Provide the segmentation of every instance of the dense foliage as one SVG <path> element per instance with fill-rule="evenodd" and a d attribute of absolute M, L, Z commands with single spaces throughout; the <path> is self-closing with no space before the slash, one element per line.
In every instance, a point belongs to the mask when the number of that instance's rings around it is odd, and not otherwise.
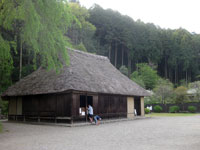
<path fill-rule="evenodd" d="M 192 82 L 189 84 L 189 88 L 194 91 L 194 98 L 198 101 L 200 102 L 200 81 L 194 81 L 196 82 Z"/>
<path fill-rule="evenodd" d="M 190 33 L 184 29 L 179 29 L 173 30 L 167 29 L 163 29 L 153 24 L 146 24 L 139 20 L 135 21 L 128 16 L 122 15 L 118 12 L 110 9 L 104 9 L 98 5 L 95 5 L 89 10 L 83 7 L 78 3 L 70 3 L 65 0 L 1 0 L 0 3 L 0 91 L 1 94 L 7 87 L 21 78 L 29 74 L 39 67 L 42 66 L 48 69 L 56 69 L 58 72 L 61 67 L 69 62 L 66 47 L 70 47 L 106 56 L 110 59 L 111 63 L 122 72 L 144 88 L 153 90 L 156 94 L 156 98 L 164 104 L 170 101 L 168 100 L 173 98 L 169 96 L 176 94 L 177 99 L 176 103 L 182 103 L 185 99 L 185 89 L 181 88 L 173 90 L 173 83 L 177 88 L 183 82 L 187 84 L 190 82 L 194 82 L 191 87 L 198 87 L 195 81 L 199 79 L 200 75 L 200 34 Z M 199 93 L 195 96 L 200 99 Z M 163 81 L 161 78 L 169 79 Z"/>
<path fill-rule="evenodd" d="M 178 106 L 171 106 L 169 109 L 169 113 L 178 113 L 180 109 L 180 107 Z"/>
<path fill-rule="evenodd" d="M 176 97 L 175 102 L 175 103 L 179 104 L 184 103 L 187 99 L 189 97 L 186 96 L 187 92 L 187 88 L 183 86 L 179 86 L 181 87 L 177 87 L 175 90 Z"/>
<path fill-rule="evenodd" d="M 0 106 L 1 110 L 0 114 L 7 116 L 8 112 L 8 101 L 2 101 L 1 97 L 0 100 Z"/>
<path fill-rule="evenodd" d="M 156 71 L 151 68 L 151 67 L 146 64 L 140 63 L 142 64 L 137 64 L 136 67 L 137 65 L 137 70 L 135 71 L 131 74 L 131 78 L 133 81 L 138 80 L 138 81 L 142 80 L 144 83 L 146 89 L 151 89 L 155 88 L 155 87 L 157 84 L 157 82 L 159 78 L 159 76 L 158 76 Z"/>
<path fill-rule="evenodd" d="M 197 109 L 197 107 L 193 106 L 188 106 L 188 111 L 192 113 L 195 113 Z"/>
<path fill-rule="evenodd" d="M 163 104 L 169 103 L 173 103 L 174 98 L 175 94 L 174 96 L 174 91 L 173 84 L 168 80 L 160 79 L 159 78 L 158 83 L 154 89 L 153 90 L 154 94 L 153 97 L 158 100 L 156 101 Z"/>
<path fill-rule="evenodd" d="M 163 108 L 161 106 L 157 105 L 153 107 L 153 111 L 159 113 L 163 111 Z"/>
<path fill-rule="evenodd" d="M 70 14 L 68 5 L 64 4 L 63 0 L 58 1 L 54 0 L 16 0 L 2 0 L 0 3 L 0 40 L 1 44 L 0 49 L 0 79 L 1 77 L 0 86 L 2 92 L 7 86 L 11 84 L 11 81 L 17 81 L 22 77 L 30 73 L 38 67 L 42 66 L 48 69 L 54 69 L 58 70 L 64 65 L 68 63 L 68 57 L 66 47 L 68 44 L 67 39 L 64 35 L 73 19 Z"/>
<path fill-rule="evenodd" d="M 145 114 L 149 114 L 150 112 L 151 111 L 147 108 L 145 108 Z"/>
<path fill-rule="evenodd" d="M 98 44 L 97 53 L 105 55 L 109 57 L 112 63 L 118 68 L 123 65 L 127 66 L 130 75 L 134 70 L 137 70 L 137 63 L 146 63 L 155 68 L 160 76 L 168 79 L 175 84 L 179 84 L 181 80 L 185 80 L 187 83 L 191 81 L 197 80 L 197 78 L 200 73 L 200 34 L 190 33 L 184 29 L 180 29 L 172 30 L 168 29 L 166 30 L 158 27 L 153 24 L 145 24 L 139 20 L 135 21 L 129 17 L 122 15 L 119 13 L 110 9 L 105 10 L 96 4 L 95 6 L 90 9 L 90 16 L 89 21 L 96 26 L 95 38 Z"/>

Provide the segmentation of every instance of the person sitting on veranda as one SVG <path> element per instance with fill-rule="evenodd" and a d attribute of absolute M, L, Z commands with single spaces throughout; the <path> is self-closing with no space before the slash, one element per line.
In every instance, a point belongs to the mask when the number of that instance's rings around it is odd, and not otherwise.
<path fill-rule="evenodd" d="M 99 125 L 101 120 L 101 117 L 97 115 L 95 117 L 94 115 L 94 120 L 96 125 Z"/>

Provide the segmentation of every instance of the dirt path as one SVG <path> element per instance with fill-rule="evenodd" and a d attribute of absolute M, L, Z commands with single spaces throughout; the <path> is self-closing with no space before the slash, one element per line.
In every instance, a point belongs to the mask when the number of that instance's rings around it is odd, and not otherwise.
<path fill-rule="evenodd" d="M 0 149 L 3 150 L 127 150 L 131 149 L 138 150 L 200 150 L 200 116 L 199 116 L 181 117 L 165 117 L 159 118 L 159 117 L 147 119 L 129 121 L 104 124 L 97 126 L 93 125 L 81 127 L 63 127 L 55 126 L 33 125 L 23 124 L 17 123 L 13 123 L 3 122 L 4 132 L 0 136 Z"/>

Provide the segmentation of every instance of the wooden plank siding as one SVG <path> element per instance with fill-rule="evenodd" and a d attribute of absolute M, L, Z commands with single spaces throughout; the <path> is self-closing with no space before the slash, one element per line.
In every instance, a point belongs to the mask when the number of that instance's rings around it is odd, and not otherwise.
<path fill-rule="evenodd" d="M 17 116 L 21 120 L 27 121 L 31 118 L 36 119 L 33 121 L 46 121 L 46 119 L 50 119 L 56 122 L 71 122 L 88 121 L 87 114 L 83 115 L 80 114 L 79 111 L 83 107 L 82 100 L 89 101 L 83 104 L 86 109 L 87 103 L 91 103 L 93 109 L 94 115 L 100 115 L 103 119 L 116 118 L 127 118 L 128 108 L 132 111 L 128 113 L 133 113 L 133 110 L 136 109 L 139 115 L 144 115 L 141 112 L 143 105 L 141 105 L 140 97 L 130 97 L 133 103 L 129 104 L 128 101 L 127 96 L 110 94 L 102 94 L 72 91 L 70 93 L 48 94 L 44 95 L 24 96 L 23 95 L 22 100 L 16 97 L 12 100 L 10 100 L 9 105 L 9 115 L 14 117 L 16 121 Z M 22 114 L 16 110 L 18 104 L 21 108 L 20 100 L 22 103 Z M 19 102 L 15 101 L 19 99 Z M 135 114 L 130 114 L 133 116 Z M 80 103 L 81 100 L 81 105 Z"/>
<path fill-rule="evenodd" d="M 70 117 L 71 115 L 71 94 L 53 94 L 51 95 L 46 95 L 28 96 L 24 96 L 22 99 L 23 111 L 23 115 L 32 116 L 39 116 L 44 117 L 53 116 L 66 117 Z"/>
<path fill-rule="evenodd" d="M 126 96 L 116 95 L 112 95 L 100 94 L 98 98 L 98 106 L 97 110 L 98 110 L 97 114 L 98 114 L 105 118 L 109 118 L 122 117 L 126 117 L 127 115 L 127 98 Z"/>
<path fill-rule="evenodd" d="M 86 96 L 92 96 L 93 98 L 93 107 L 94 115 L 98 114 L 99 115 L 103 118 L 110 118 L 123 117 L 127 117 L 127 96 L 115 95 L 106 94 L 102 94 L 96 95 L 98 94 L 77 93 L 73 93 L 72 96 L 72 107 L 71 112 L 72 110 L 72 116 L 74 119 L 74 121 L 78 120 L 76 121 L 86 120 L 86 116 L 80 116 L 79 112 L 80 104 L 80 97 L 81 95 Z"/>

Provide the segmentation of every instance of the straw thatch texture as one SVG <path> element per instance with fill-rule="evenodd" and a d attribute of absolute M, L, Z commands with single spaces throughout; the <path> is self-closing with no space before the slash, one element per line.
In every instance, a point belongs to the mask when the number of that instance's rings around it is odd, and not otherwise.
<path fill-rule="evenodd" d="M 91 92 L 100 93 L 117 94 L 133 96 L 146 96 L 150 95 L 142 88 L 128 78 L 122 74 L 112 65 L 107 57 L 105 57 L 75 50 L 69 50 L 70 60 L 70 65 L 62 68 L 60 73 L 58 75 L 54 70 L 47 72 L 45 69 L 41 68 L 26 77 L 22 79 L 14 85 L 9 88 L 2 96 L 12 96 L 33 95 L 40 94 L 57 93 L 64 92 L 68 90 L 86 91 Z"/>

